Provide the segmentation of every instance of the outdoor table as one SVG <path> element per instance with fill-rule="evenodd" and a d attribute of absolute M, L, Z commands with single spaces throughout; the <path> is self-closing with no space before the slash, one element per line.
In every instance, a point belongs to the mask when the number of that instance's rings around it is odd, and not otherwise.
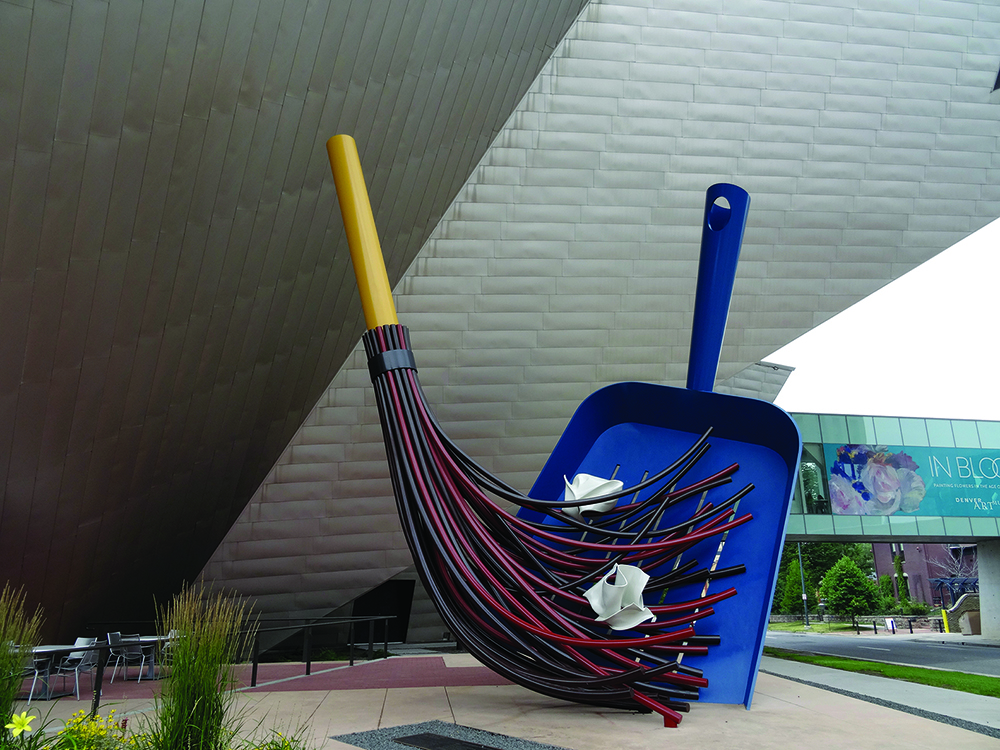
<path fill-rule="evenodd" d="M 34 690 L 28 700 L 51 700 L 74 694 L 70 691 L 55 692 L 52 683 L 53 671 L 58 658 L 73 652 L 95 650 L 106 652 L 109 647 L 105 641 L 92 646 L 65 645 L 59 644 L 47 644 L 33 647 L 32 652 L 35 668 L 39 671 L 38 680 L 40 687 L 36 685 Z M 144 673 L 140 673 L 140 678 L 149 679 L 156 679 L 156 645 L 165 640 L 166 636 L 141 636 L 137 639 L 122 639 L 125 644 L 138 642 L 143 649 L 150 649 L 148 661 Z M 97 671 L 102 674 L 106 655 L 98 658 Z M 101 681 L 95 677 L 95 686 L 99 695 Z"/>

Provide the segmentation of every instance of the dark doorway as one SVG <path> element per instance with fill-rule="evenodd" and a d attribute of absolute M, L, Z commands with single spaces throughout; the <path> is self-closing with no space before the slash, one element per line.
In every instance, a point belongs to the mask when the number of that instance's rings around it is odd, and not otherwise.
<path fill-rule="evenodd" d="M 379 586 L 354 600 L 352 613 L 353 617 L 393 615 L 395 619 L 375 623 L 374 639 L 376 643 L 387 640 L 391 642 L 405 642 L 415 585 L 415 580 L 394 580 L 384 582 Z M 359 642 L 367 637 L 367 625 L 356 625 L 356 637 Z M 388 637 L 385 636 L 386 623 L 388 623 Z"/>

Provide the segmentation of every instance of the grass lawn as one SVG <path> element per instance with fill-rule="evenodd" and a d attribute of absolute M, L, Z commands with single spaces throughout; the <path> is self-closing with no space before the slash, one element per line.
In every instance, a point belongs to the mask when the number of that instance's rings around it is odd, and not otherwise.
<path fill-rule="evenodd" d="M 856 632 L 854 627 L 851 623 L 823 621 L 825 622 L 816 622 L 812 621 L 809 629 L 805 630 L 803 622 L 770 623 L 767 629 L 773 631 L 803 633 Z M 871 625 L 862 626 L 863 630 L 871 630 Z"/>
<path fill-rule="evenodd" d="M 913 667 L 850 659 L 840 657 L 797 653 L 771 647 L 764 647 L 765 655 L 849 671 L 892 678 L 930 686 L 946 688 L 969 693 L 1000 698 L 1000 678 L 967 674 L 959 672 Z"/>

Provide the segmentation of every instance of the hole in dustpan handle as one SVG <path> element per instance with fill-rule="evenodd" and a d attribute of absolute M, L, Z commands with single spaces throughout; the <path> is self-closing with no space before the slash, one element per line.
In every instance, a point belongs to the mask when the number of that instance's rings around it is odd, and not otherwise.
<path fill-rule="evenodd" d="M 711 392 L 714 387 L 730 305 L 735 277 L 750 201 L 749 194 L 738 186 L 726 183 L 713 184 L 707 191 L 687 380 L 687 389 Z"/>

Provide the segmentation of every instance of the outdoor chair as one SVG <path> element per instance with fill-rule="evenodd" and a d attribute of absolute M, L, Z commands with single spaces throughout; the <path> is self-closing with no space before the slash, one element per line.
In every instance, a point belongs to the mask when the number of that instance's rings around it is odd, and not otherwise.
<path fill-rule="evenodd" d="M 31 676 L 32 681 L 27 700 L 27 704 L 30 704 L 34 696 L 35 687 L 40 677 L 44 675 L 47 664 L 47 659 L 42 659 L 29 655 L 25 660 L 21 676 L 23 680 Z"/>
<path fill-rule="evenodd" d="M 75 680 L 75 694 L 78 701 L 80 699 L 79 676 L 81 672 L 92 672 L 97 666 L 99 651 L 93 648 L 93 650 L 73 651 L 62 659 L 56 667 L 55 673 L 63 676 L 64 685 L 66 675 L 73 673 Z M 97 638 L 77 637 L 74 646 L 94 646 L 97 642 Z"/>
<path fill-rule="evenodd" d="M 171 628 L 162 644 L 160 655 L 160 664 L 162 669 L 173 665 L 174 656 L 177 641 L 180 636 L 179 631 Z"/>
<path fill-rule="evenodd" d="M 114 665 L 110 682 L 113 682 L 119 666 L 123 668 L 123 679 L 127 679 L 127 669 L 129 665 L 138 665 L 140 670 L 138 681 L 141 681 L 142 670 L 146 662 L 146 655 L 140 644 L 138 635 L 130 635 L 124 636 L 119 632 L 109 632 L 108 637 L 110 655 L 107 663 L 114 661 Z"/>
<path fill-rule="evenodd" d="M 109 632 L 107 636 L 109 647 L 109 655 L 105 666 L 111 665 L 113 661 L 115 671 L 118 665 L 124 658 L 125 653 L 120 632 Z M 114 673 L 113 671 L 111 681 L 113 682 Z"/>
<path fill-rule="evenodd" d="M 124 671 L 131 664 L 138 664 L 139 670 L 137 681 L 141 681 L 147 663 L 152 664 L 154 658 L 153 651 L 153 646 L 142 646 L 139 634 L 122 634 L 122 642 L 124 646 L 126 657 L 124 661 Z"/>

